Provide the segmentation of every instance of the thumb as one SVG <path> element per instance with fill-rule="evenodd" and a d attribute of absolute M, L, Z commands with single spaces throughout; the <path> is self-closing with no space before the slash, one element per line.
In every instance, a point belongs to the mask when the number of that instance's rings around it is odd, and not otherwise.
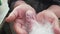
<path fill-rule="evenodd" d="M 28 29 L 28 31 L 31 31 L 32 24 L 34 23 L 33 20 L 36 20 L 36 15 L 35 11 L 29 10 L 26 12 L 26 19 L 28 27 L 27 25 Z"/>
<path fill-rule="evenodd" d="M 26 12 L 26 19 L 29 23 L 31 20 L 36 20 L 36 15 L 35 11 L 29 10 Z"/>
<path fill-rule="evenodd" d="M 6 19 L 7 22 L 11 22 L 15 20 L 18 15 L 17 11 L 18 12 L 19 11 L 13 10 Z"/>

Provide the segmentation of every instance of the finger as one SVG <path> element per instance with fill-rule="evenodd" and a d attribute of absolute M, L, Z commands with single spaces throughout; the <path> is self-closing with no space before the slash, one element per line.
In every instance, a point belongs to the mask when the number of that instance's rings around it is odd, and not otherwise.
<path fill-rule="evenodd" d="M 14 26 L 13 26 L 16 33 L 19 34 L 27 34 L 25 24 L 24 26 L 24 21 L 19 19 L 17 19 L 14 24 Z"/>
<path fill-rule="evenodd" d="M 39 21 L 43 23 L 46 21 L 51 22 L 49 23 L 53 23 L 54 20 L 58 20 L 57 16 L 51 11 L 47 10 L 45 10 L 41 12 L 37 15 L 38 22 Z M 40 18 L 39 19 L 39 17 L 40 17 Z"/>
<path fill-rule="evenodd" d="M 7 22 L 14 21 L 18 15 L 18 11 L 14 10 L 13 10 L 6 19 Z"/>
<path fill-rule="evenodd" d="M 23 17 L 25 14 L 25 10 L 20 7 L 22 6 L 19 6 L 15 8 L 6 19 L 7 23 L 8 22 L 14 21 L 17 17 L 19 18 L 23 18 Z M 23 10 L 24 10 L 24 11 L 23 12 Z"/>
<path fill-rule="evenodd" d="M 40 23 L 44 24 L 44 14 L 45 13 L 41 12 L 37 14 L 37 21 Z"/>
<path fill-rule="evenodd" d="M 52 23 L 56 20 L 57 22 L 58 19 L 56 15 L 51 11 L 49 10 L 44 10 L 46 11 L 42 13 L 44 13 L 44 16 L 45 20 L 50 21 L 48 22 Z"/>
<path fill-rule="evenodd" d="M 30 10 L 35 11 L 32 7 L 26 4 L 22 4 L 22 5 L 17 6 L 13 11 L 6 19 L 7 23 L 8 22 L 14 21 L 17 17 L 20 19 L 24 18 L 25 16 L 25 12 L 30 9 Z"/>
<path fill-rule="evenodd" d="M 24 14 L 24 11 L 23 10 L 26 10 L 22 8 L 22 7 L 25 7 L 26 5 L 21 7 L 21 6 L 19 6 L 20 4 L 24 3 L 25 4 L 25 2 L 24 1 L 17 1 L 16 4 L 14 5 L 14 9 L 6 19 L 7 22 L 14 21 L 16 19 L 19 14 L 20 17 L 19 18 L 22 18 L 23 14 Z M 23 9 L 23 10 L 22 9 Z"/>
<path fill-rule="evenodd" d="M 60 28 L 58 27 L 54 27 L 53 29 L 55 34 L 60 34 Z"/>
<path fill-rule="evenodd" d="M 53 24 L 53 29 L 55 34 L 60 34 L 60 32 L 59 21 L 57 20 L 55 20 Z"/>
<path fill-rule="evenodd" d="M 36 15 L 35 11 L 29 10 L 26 12 L 26 17 L 27 21 L 32 19 L 35 20 L 36 20 Z"/>
<path fill-rule="evenodd" d="M 35 11 L 29 10 L 26 12 L 26 19 L 28 27 L 27 25 L 28 29 L 28 31 L 31 31 L 32 24 L 35 23 L 31 20 L 35 20 L 36 22 L 36 15 Z"/>
<path fill-rule="evenodd" d="M 60 30 L 59 23 L 57 16 L 51 11 L 47 10 L 49 11 L 46 11 L 44 15 L 46 20 L 50 22 L 51 24 L 52 22 L 54 33 L 56 34 L 60 34 Z"/>
<path fill-rule="evenodd" d="M 60 29 L 59 24 L 55 24 L 53 27 L 54 33 L 56 34 L 60 34 Z M 57 21 L 57 23 L 58 23 L 58 22 Z"/>

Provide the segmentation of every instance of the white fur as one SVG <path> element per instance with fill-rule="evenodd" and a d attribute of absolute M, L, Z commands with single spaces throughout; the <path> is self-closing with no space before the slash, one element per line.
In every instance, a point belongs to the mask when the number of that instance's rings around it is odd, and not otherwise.
<path fill-rule="evenodd" d="M 32 26 L 32 31 L 28 33 L 31 34 L 54 34 L 52 27 L 52 25 L 48 22 L 44 22 L 47 24 L 44 25 L 40 24 L 36 21 L 32 21 L 34 22 Z"/>

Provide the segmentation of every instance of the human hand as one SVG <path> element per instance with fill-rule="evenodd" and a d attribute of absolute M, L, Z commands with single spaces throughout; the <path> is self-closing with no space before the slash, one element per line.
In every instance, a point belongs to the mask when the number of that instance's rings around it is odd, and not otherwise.
<path fill-rule="evenodd" d="M 13 22 L 14 23 L 14 27 L 13 25 L 15 31 L 16 31 L 17 34 L 27 34 L 26 28 L 27 29 L 25 25 L 24 25 L 26 22 L 25 18 L 26 20 L 26 13 L 28 10 L 32 10 L 30 11 L 35 12 L 35 10 L 30 6 L 24 3 L 25 4 L 22 4 L 15 8 L 11 13 L 6 19 L 7 22 Z M 51 23 L 58 23 L 58 19 L 54 13 L 49 11 L 44 11 L 40 13 L 38 13 L 36 17 L 37 17 L 37 21 L 43 23 L 44 25 L 44 21 L 42 20 L 46 20 L 50 22 Z M 55 34 L 56 34 L 60 33 L 59 28 L 60 27 L 54 26 L 58 24 L 52 24 L 54 25 L 53 29 L 56 31 Z M 15 6 L 16 6 L 16 5 L 15 4 Z M 36 19 L 35 18 L 35 20 L 36 20 Z M 57 27 L 57 28 L 56 29 L 56 27 Z M 57 31 L 58 31 L 59 32 L 57 32 Z"/>
<path fill-rule="evenodd" d="M 25 18 L 26 20 L 25 16 L 27 11 L 30 10 L 33 12 L 35 12 L 35 10 L 30 6 L 24 3 L 25 4 L 22 4 L 16 7 L 10 14 L 6 19 L 7 22 L 13 22 L 14 23 L 13 27 L 15 32 L 18 34 L 27 34 L 27 30 L 25 29 L 27 29 L 25 25 L 26 21 Z"/>
<path fill-rule="evenodd" d="M 37 14 L 37 21 L 43 24 L 45 24 L 45 20 L 46 21 L 50 22 L 53 26 L 54 33 L 56 34 L 60 34 L 60 31 L 59 24 L 57 16 L 53 13 L 54 12 L 49 10 L 45 10 Z"/>

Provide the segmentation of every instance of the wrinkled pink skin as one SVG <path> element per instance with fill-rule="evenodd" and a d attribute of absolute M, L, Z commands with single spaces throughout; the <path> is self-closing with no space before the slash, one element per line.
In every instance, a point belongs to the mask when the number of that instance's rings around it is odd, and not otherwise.
<path fill-rule="evenodd" d="M 28 14 L 26 14 L 29 10 L 32 11 L 33 15 L 35 14 L 35 11 L 32 7 L 24 3 L 20 5 L 15 8 L 6 19 L 7 22 L 13 22 L 15 24 L 13 26 L 15 31 L 16 31 L 17 34 L 29 34 L 27 33 L 31 30 L 32 24 L 30 21 L 29 23 L 29 19 L 31 18 L 27 18 L 26 15 Z M 37 14 L 36 14 L 37 15 L 32 17 L 32 18 L 39 22 L 41 22 L 42 26 L 44 23 L 43 19 L 47 20 L 48 21 L 49 21 L 53 26 L 54 24 L 53 29 L 55 33 L 56 34 L 60 34 L 60 29 L 58 25 L 58 19 L 54 13 L 52 11 L 48 10 L 45 10 L 41 12 Z M 32 15 L 28 15 L 28 17 L 30 16 Z M 36 18 L 35 19 L 35 17 L 36 17 Z M 27 21 L 27 19 L 28 19 L 28 20 Z M 27 25 L 28 25 L 28 26 L 27 27 Z"/>

